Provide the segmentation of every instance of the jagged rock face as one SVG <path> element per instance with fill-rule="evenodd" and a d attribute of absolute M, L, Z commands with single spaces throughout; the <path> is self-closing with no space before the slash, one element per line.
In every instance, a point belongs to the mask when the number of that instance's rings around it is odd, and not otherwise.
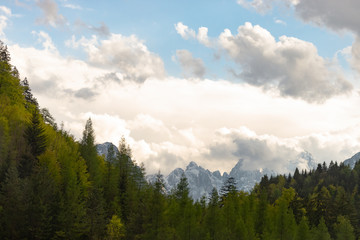
<path fill-rule="evenodd" d="M 204 196 L 208 197 L 214 187 L 219 191 L 229 177 L 233 177 L 235 180 L 237 185 L 237 189 L 240 190 L 249 192 L 254 187 L 256 183 L 260 182 L 262 177 L 265 175 L 269 176 L 278 174 L 276 172 L 268 169 L 260 170 L 245 170 L 243 167 L 243 160 L 239 160 L 237 164 L 232 169 L 229 174 L 225 172 L 221 175 L 220 171 L 216 171 L 212 172 L 201 167 L 194 162 L 190 162 L 185 170 L 178 168 L 171 172 L 165 179 L 165 185 L 168 192 L 172 189 L 176 187 L 183 173 L 184 173 L 189 182 L 190 196 L 195 200 L 197 200 Z M 297 166 L 300 170 L 305 169 L 309 170 L 317 167 L 317 164 L 311 154 L 307 152 L 301 152 L 294 161 L 289 162 L 288 168 L 292 174 Z M 149 176 L 148 180 L 151 182 L 151 178 L 156 179 Z"/>
<path fill-rule="evenodd" d="M 290 161 L 288 168 L 290 172 L 294 172 L 297 167 L 300 170 L 309 170 L 307 171 L 318 168 L 317 167 L 317 163 L 311 153 L 310 153 L 306 151 L 299 153 L 296 159 L 292 161 Z"/>
<path fill-rule="evenodd" d="M 275 175 L 276 173 L 267 169 L 263 170 L 244 170 L 242 166 L 243 160 L 239 160 L 237 164 L 235 166 L 231 171 L 229 175 L 229 177 L 233 177 L 235 180 L 237 184 L 237 189 L 240 190 L 245 191 L 249 191 L 254 187 L 256 183 L 260 182 L 262 177 L 265 175 L 272 176 L 270 175 Z"/>
<path fill-rule="evenodd" d="M 360 160 L 360 152 L 357 153 L 353 156 L 351 158 L 347 159 L 343 162 L 345 166 L 346 165 L 347 165 L 351 167 L 352 170 L 355 166 L 356 162 Z"/>
<path fill-rule="evenodd" d="M 105 157 L 105 159 L 107 158 L 108 150 L 110 146 L 113 146 L 115 154 L 115 155 L 119 153 L 118 149 L 113 143 L 109 142 L 106 142 L 102 144 L 97 144 L 96 146 L 97 152 L 98 154 Z"/>
<path fill-rule="evenodd" d="M 190 196 L 195 200 L 199 200 L 202 196 L 209 197 L 211 192 L 214 187 L 219 191 L 223 185 L 229 177 L 233 177 L 237 183 L 237 190 L 249 191 L 253 188 L 256 183 L 260 181 L 262 177 L 266 174 L 271 175 L 276 173 L 267 170 L 263 171 L 257 170 L 250 171 L 242 169 L 242 161 L 240 160 L 232 170 L 229 174 L 225 172 L 222 176 L 219 170 L 212 172 L 199 166 L 194 162 L 190 162 L 185 170 L 178 168 L 171 172 L 165 179 L 165 185 L 168 192 L 172 189 L 176 187 L 182 175 L 185 174 L 189 184 Z M 147 179 L 151 182 L 155 180 L 154 175 L 150 175 Z"/>

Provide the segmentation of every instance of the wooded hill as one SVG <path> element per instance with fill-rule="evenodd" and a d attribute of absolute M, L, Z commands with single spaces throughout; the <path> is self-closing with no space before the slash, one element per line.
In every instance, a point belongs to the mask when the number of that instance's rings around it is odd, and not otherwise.
<path fill-rule="evenodd" d="M 360 179 L 360 163 L 353 169 L 338 163 L 324 164 L 309 172 L 295 170 L 295 174 L 287 176 L 266 177 L 249 193 L 237 191 L 233 179 L 228 179 L 219 193 L 214 189 L 210 198 L 194 202 L 189 196 L 187 180 L 184 176 L 171 194 L 165 194 L 162 174 L 158 174 L 155 183 L 149 185 L 144 179 L 145 169 L 132 160 L 131 150 L 123 137 L 119 145 L 119 154 L 114 154 L 114 149 L 110 148 L 107 159 L 98 155 L 95 146 L 95 135 L 90 118 L 86 123 L 82 139 L 78 142 L 62 126 L 58 127 L 48 110 L 40 107 L 32 94 L 27 79 L 20 80 L 18 70 L 10 64 L 10 55 L 6 47 L 1 42 L 0 47 L 0 239 L 168 239 L 215 239 L 278 239 L 283 240 L 302 239 L 343 239 L 350 240 L 360 238 L 360 197 L 358 190 Z"/>

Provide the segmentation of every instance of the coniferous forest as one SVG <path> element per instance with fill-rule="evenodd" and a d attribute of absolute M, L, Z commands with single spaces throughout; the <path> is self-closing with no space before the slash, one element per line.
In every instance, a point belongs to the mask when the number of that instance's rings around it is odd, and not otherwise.
<path fill-rule="evenodd" d="M 360 164 L 355 165 L 355 169 L 337 163 L 319 164 L 317 168 L 308 172 L 297 170 L 291 175 L 265 176 L 257 186 L 249 193 L 236 190 L 234 179 L 230 178 L 218 193 L 214 188 L 209 199 L 203 198 L 197 202 L 190 198 L 187 180 L 184 176 L 177 186 L 170 194 L 165 194 L 162 174 L 158 174 L 155 182 L 150 184 L 145 179 L 145 168 L 132 160 L 131 149 L 123 137 L 119 145 L 119 154 L 110 148 L 106 159 L 98 155 L 95 146 L 95 135 L 90 118 L 85 124 L 82 138 L 79 142 L 61 126 L 57 125 L 48 110 L 40 107 L 32 93 L 27 79 L 20 80 L 16 67 L 10 64 L 10 55 L 5 45 L 1 42 L 0 47 L 0 239 L 137 239 L 222 240 L 238 239 L 251 240 L 291 240 L 322 239 L 351 240 L 360 238 Z"/>

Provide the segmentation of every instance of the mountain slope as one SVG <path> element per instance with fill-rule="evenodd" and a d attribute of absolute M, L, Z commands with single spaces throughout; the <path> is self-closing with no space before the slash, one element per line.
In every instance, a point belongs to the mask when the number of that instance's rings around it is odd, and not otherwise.
<path fill-rule="evenodd" d="M 360 152 L 357 153 L 350 158 L 345 160 L 343 163 L 345 164 L 343 165 L 347 165 L 351 167 L 351 169 L 353 169 L 356 163 L 356 162 L 360 160 Z"/>

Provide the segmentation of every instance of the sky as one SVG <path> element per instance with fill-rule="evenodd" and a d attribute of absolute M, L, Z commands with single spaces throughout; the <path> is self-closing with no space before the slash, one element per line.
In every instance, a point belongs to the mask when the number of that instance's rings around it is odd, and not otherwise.
<path fill-rule="evenodd" d="M 77 139 L 81 139 L 86 120 L 92 118 L 97 144 L 109 141 L 117 145 L 123 135 L 129 144 L 137 163 L 144 163 L 148 175 L 160 171 L 165 175 L 178 166 L 184 168 L 191 160 L 210 170 L 229 171 L 242 158 L 244 169 L 269 169 L 286 173 L 294 161 L 299 168 L 307 168 L 307 162 L 300 158 L 302 152 L 310 152 L 317 162 L 343 161 L 360 151 L 360 24 L 360 2 L 356 0 L 202 0 L 196 1 L 134 0 L 0 0 L 0 39 L 9 47 L 12 64 L 18 68 L 21 78 L 27 78 L 41 108 L 48 108 L 58 124 L 63 123 L 65 129 Z"/>

